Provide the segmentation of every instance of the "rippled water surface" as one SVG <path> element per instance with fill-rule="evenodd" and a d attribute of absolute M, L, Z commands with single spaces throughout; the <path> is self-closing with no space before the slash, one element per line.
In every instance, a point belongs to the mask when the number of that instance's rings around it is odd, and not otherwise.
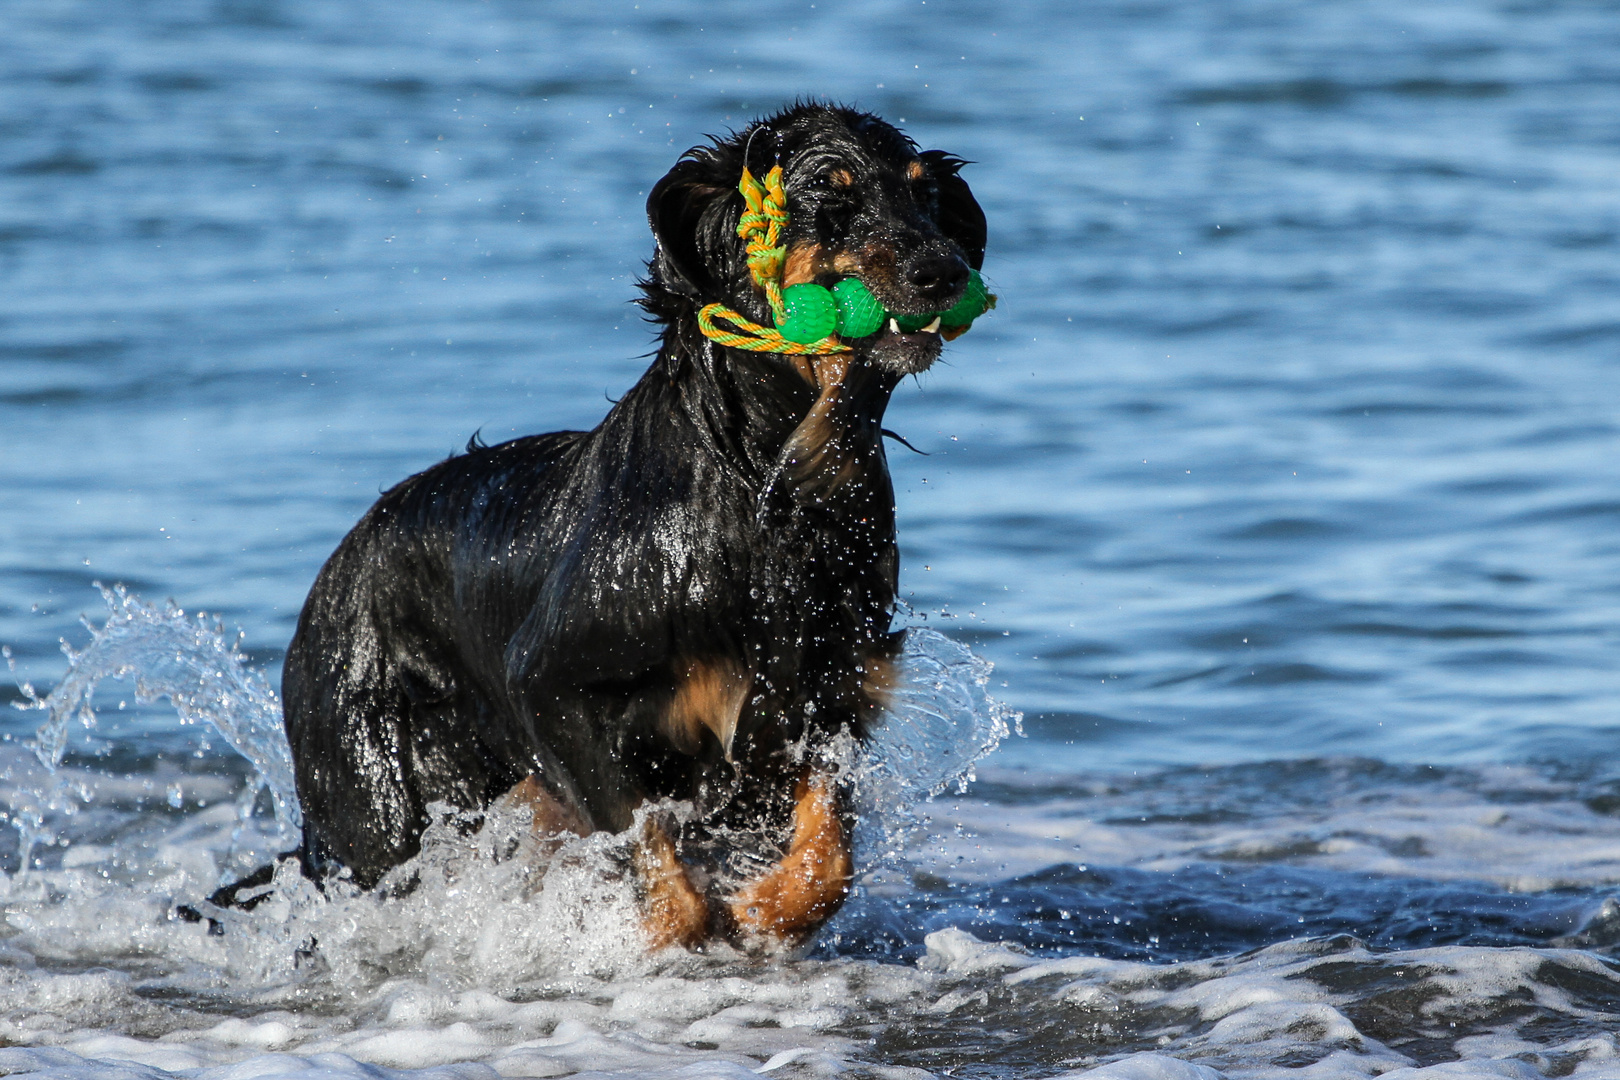
<path fill-rule="evenodd" d="M 1620 551 L 1614 375 L 1620 360 L 1620 6 L 1610 2 L 1194 2 L 544 5 L 539 2 L 13 1 L 0 14 L 0 630 L 21 681 L 48 695 L 104 610 L 93 581 L 219 618 L 272 683 L 313 573 L 378 491 L 466 443 L 595 422 L 645 365 L 650 333 L 628 301 L 649 248 L 644 193 L 686 147 L 803 94 L 859 103 L 961 157 L 992 227 L 985 272 L 1002 305 L 896 398 L 887 422 L 927 456 L 893 448 L 906 596 L 917 618 L 996 664 L 988 689 L 1026 717 L 968 790 L 925 802 L 914 851 L 884 860 L 806 960 L 703 958 L 646 965 L 614 937 L 615 886 L 591 876 L 592 851 L 540 898 L 452 844 L 441 857 L 476 885 L 384 911 L 365 900 L 285 894 L 264 921 L 221 936 L 169 918 L 276 821 L 229 737 L 125 682 L 103 682 L 94 726 L 74 723 L 54 777 L 27 746 L 41 713 L 0 718 L 5 910 L 0 962 L 0 1070 L 244 1076 L 383 1066 L 476 1075 L 832 1073 L 1038 1077 L 1101 1066 L 1115 1076 L 1363 1076 L 1404 1068 L 1509 1076 L 1620 1075 L 1619 907 Z"/>

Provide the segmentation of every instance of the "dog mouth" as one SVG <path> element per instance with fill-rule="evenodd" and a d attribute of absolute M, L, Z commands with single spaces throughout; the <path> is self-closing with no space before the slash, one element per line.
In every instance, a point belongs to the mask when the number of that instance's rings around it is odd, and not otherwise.
<path fill-rule="evenodd" d="M 912 333 L 918 334 L 939 334 L 941 327 L 941 316 L 936 315 L 932 321 Z M 900 328 L 897 318 L 891 316 L 887 323 L 887 328 L 890 333 L 897 335 L 903 335 L 907 333 Z"/>
<path fill-rule="evenodd" d="M 852 343 L 866 350 L 876 366 L 897 375 L 917 374 L 929 368 L 941 355 L 943 340 L 940 318 L 936 316 L 931 322 L 914 331 L 902 330 L 896 317 L 887 318 L 876 334 Z"/>

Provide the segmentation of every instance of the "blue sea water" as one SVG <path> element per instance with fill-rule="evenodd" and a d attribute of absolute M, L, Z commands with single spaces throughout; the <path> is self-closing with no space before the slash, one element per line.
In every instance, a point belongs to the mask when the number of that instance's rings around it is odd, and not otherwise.
<path fill-rule="evenodd" d="M 876 882 L 803 963 L 969 981 L 953 990 L 988 1034 L 972 1047 L 908 1005 L 823 1025 L 822 1060 L 1039 1077 L 1138 1051 L 1255 1076 L 1355 1057 L 1358 1074 L 1456 1059 L 1599 1071 L 1615 1055 L 1609 895 L 1620 881 L 1620 551 L 1614 375 L 1620 362 L 1620 5 L 1594 0 L 972 2 L 737 4 L 252 0 L 10 0 L 0 17 L 0 636 L 41 694 L 64 677 L 58 642 L 85 643 L 78 615 L 103 616 L 94 581 L 219 616 L 273 679 L 315 570 L 379 491 L 467 443 L 595 423 L 645 366 L 652 335 L 630 300 L 649 247 L 644 194 L 685 148 L 801 96 L 856 103 L 975 163 L 965 171 L 991 222 L 985 274 L 1002 303 L 895 399 L 887 422 L 924 454 L 893 448 L 905 597 L 915 617 L 995 663 L 990 690 L 1026 717 L 968 790 L 931 808 L 947 836 L 911 877 Z M 153 1020 L 192 946 L 45 945 L 44 913 L 83 928 L 48 894 L 9 906 L 0 1037 L 23 1046 L 202 1070 L 230 1060 L 182 1039 L 189 1065 L 115 1042 L 172 1037 L 202 1016 L 249 1015 L 247 984 Z M 1215 1039 L 1232 1015 L 1141 991 L 1154 964 L 1210 964 L 1253 947 L 1341 954 L 1362 979 L 1320 982 L 1338 1017 L 1286 1038 Z M 97 728 L 76 728 L 68 761 L 137 788 L 180 784 L 182 806 L 130 794 L 122 829 L 185 818 L 187 783 L 223 806 L 243 769 L 202 727 L 104 691 Z M 1391 954 L 1459 949 L 1440 964 L 1571 964 L 1600 1003 L 1560 1014 L 1534 976 L 1469 995 L 1428 986 L 1455 1014 L 1403 1026 Z M 1020 953 L 978 961 L 959 930 L 1048 958 L 1149 965 L 1084 976 L 1135 1019 L 1100 1020 L 1066 988 L 1024 1027 Z M 348 1043 L 286 1002 L 289 1051 L 417 1067 L 519 1054 L 517 1038 L 490 1034 L 481 1053 L 391 1059 L 360 1037 L 385 1039 L 394 998 L 361 979 L 371 1015 Z M 113 1015 L 35 1024 L 46 983 L 105 968 L 127 983 Z M 1328 961 L 1272 952 L 1200 978 L 1254 980 Z M 648 1029 L 637 1037 L 746 1055 L 754 1043 Z M 470 1015 L 428 1010 L 441 1049 Z M 20 744 L 41 718 L 18 711 L 0 730 Z M 77 842 L 129 856 L 125 832 Z M 66 846 L 41 867 L 94 867 Z"/>

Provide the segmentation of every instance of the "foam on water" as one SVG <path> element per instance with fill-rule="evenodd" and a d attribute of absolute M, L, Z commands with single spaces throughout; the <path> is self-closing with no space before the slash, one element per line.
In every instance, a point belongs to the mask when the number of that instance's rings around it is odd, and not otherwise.
<path fill-rule="evenodd" d="M 1046 1023 L 1044 1047 L 1054 1064 L 1091 1065 L 1123 1047 L 1140 1047 L 1132 1068 L 1127 1057 L 1099 1076 L 1192 1076 L 1159 1055 L 1173 1055 L 1232 1076 L 1463 1076 L 1620 1075 L 1620 1051 L 1613 1014 L 1620 997 L 1620 965 L 1575 950 L 1443 948 L 1375 953 L 1351 936 L 1296 940 L 1237 956 L 1174 965 L 1148 964 L 1084 957 L 1043 961 L 950 929 L 930 936 L 922 967 L 977 990 L 987 1034 L 1017 1015 L 1030 1028 Z M 972 1003 L 958 992 L 937 1001 L 948 1014 Z"/>
<path fill-rule="evenodd" d="M 987 881 L 1074 862 L 1171 872 L 1197 864 L 1288 865 L 1355 874 L 1445 882 L 1487 882 L 1517 893 L 1590 888 L 1620 881 L 1620 817 L 1615 816 L 1614 783 L 1527 765 L 1461 767 L 1395 766 L 1367 759 L 1349 758 L 1270 763 L 1214 769 L 1165 769 L 1129 775 L 1050 773 L 992 767 L 975 794 L 936 808 L 938 818 L 961 825 L 926 857 L 950 868 L 957 879 Z"/>

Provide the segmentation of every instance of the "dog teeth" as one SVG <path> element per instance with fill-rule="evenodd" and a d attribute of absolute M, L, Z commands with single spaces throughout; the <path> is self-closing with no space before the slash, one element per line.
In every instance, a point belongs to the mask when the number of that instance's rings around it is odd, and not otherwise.
<path fill-rule="evenodd" d="M 895 318 L 891 317 L 889 320 L 889 329 L 891 333 L 898 335 L 902 332 L 901 331 Z"/>
<path fill-rule="evenodd" d="M 922 332 L 927 333 L 938 332 L 941 324 L 941 318 L 937 316 L 930 323 L 922 328 Z"/>

